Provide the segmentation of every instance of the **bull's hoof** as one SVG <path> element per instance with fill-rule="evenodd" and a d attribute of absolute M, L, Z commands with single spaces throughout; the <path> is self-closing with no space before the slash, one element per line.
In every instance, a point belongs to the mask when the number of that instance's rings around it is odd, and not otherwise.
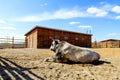
<path fill-rule="evenodd" d="M 47 62 L 48 62 L 48 58 L 47 58 L 42 61 Z"/>
<path fill-rule="evenodd" d="M 50 57 L 49 57 L 45 59 L 44 58 L 44 62 L 54 62 L 54 59 Z"/>

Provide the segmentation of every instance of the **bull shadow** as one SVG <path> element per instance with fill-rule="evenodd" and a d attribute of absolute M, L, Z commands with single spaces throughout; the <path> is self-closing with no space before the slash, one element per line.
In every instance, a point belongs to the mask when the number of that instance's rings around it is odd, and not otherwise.
<path fill-rule="evenodd" d="M 111 62 L 102 60 L 100 60 L 96 62 L 92 62 L 91 64 L 96 65 L 100 65 L 107 64 L 111 64 Z"/>
<path fill-rule="evenodd" d="M 86 65 L 84 64 L 88 65 L 86 64 L 90 65 L 94 65 L 94 66 L 106 64 L 111 64 L 111 62 L 102 60 L 98 60 L 100 61 L 95 61 L 90 63 L 86 63 L 76 62 L 69 61 L 65 63 L 62 64 L 69 64 L 70 65 L 77 64 Z"/>
<path fill-rule="evenodd" d="M 4 80 L 12 80 L 14 78 L 16 80 L 24 80 L 22 79 L 29 80 L 34 80 L 32 77 L 28 75 L 28 74 L 32 75 L 33 76 L 39 80 L 46 80 L 44 79 L 31 71 L 32 70 L 29 70 L 33 68 L 25 68 L 8 59 L 6 58 L 4 58 L 0 56 L 0 76 L 1 74 L 0 79 L 2 78 Z M 25 71 L 28 73 L 27 75 L 24 71 Z M 11 74 L 12 76 L 13 77 L 10 76 Z"/>

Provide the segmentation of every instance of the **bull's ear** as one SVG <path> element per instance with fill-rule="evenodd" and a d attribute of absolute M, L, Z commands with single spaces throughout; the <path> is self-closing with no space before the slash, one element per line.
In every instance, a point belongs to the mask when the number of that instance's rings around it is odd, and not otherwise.
<path fill-rule="evenodd" d="M 59 44 L 60 42 L 60 40 L 55 40 L 55 44 Z"/>

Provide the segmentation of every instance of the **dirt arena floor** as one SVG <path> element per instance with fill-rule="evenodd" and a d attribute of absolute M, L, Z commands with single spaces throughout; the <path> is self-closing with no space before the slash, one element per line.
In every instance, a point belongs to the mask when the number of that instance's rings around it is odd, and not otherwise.
<path fill-rule="evenodd" d="M 120 48 L 101 48 L 97 49 L 93 49 L 101 55 L 101 58 L 99 64 L 68 64 L 62 63 L 46 62 L 42 61 L 47 57 L 52 55 L 55 54 L 47 49 L 0 49 L 0 80 L 120 80 Z"/>

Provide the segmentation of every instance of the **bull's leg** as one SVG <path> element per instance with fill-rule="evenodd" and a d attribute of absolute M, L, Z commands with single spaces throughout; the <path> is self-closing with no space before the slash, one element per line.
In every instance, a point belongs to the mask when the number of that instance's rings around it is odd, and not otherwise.
<path fill-rule="evenodd" d="M 44 59 L 44 62 L 61 62 L 60 58 L 59 60 L 58 57 L 54 56 L 50 56 L 52 57 L 48 57 Z"/>
<path fill-rule="evenodd" d="M 46 62 L 62 62 L 62 54 L 60 53 L 58 53 L 53 56 L 49 57 L 43 60 Z"/>
<path fill-rule="evenodd" d="M 59 52 L 55 54 L 55 58 L 58 60 L 61 60 L 62 58 L 62 54 Z"/>
<path fill-rule="evenodd" d="M 59 52 L 55 54 L 55 62 L 62 62 L 63 60 L 62 61 L 62 56 L 61 52 Z"/>
<path fill-rule="evenodd" d="M 48 57 L 44 59 L 44 62 L 54 62 L 55 60 L 56 59 L 52 56 L 50 57 Z"/>

